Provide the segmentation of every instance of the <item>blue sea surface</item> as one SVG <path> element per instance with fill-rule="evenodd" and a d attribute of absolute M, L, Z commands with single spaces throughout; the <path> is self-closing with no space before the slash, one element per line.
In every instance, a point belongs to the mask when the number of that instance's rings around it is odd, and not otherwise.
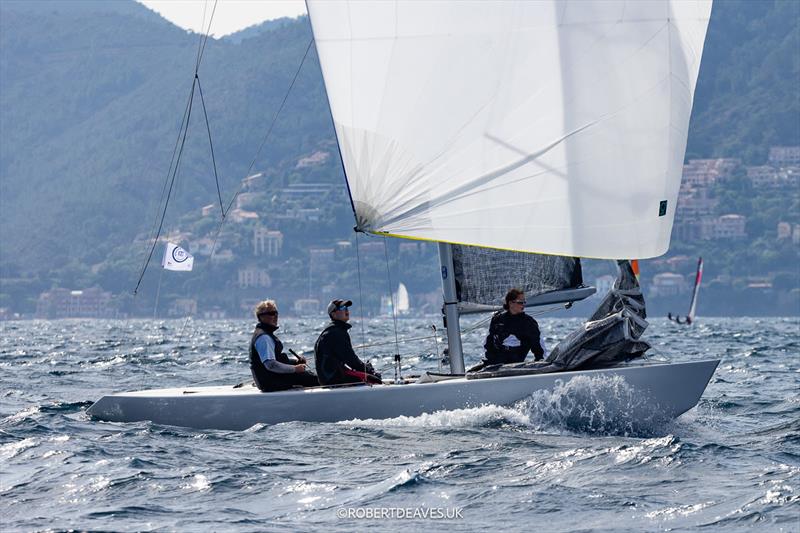
<path fill-rule="evenodd" d="M 604 414 L 602 381 L 540 393 L 508 407 L 495 405 L 384 420 L 258 425 L 241 432 L 185 429 L 143 422 L 124 424 L 95 421 L 85 411 L 101 395 L 116 391 L 249 381 L 247 346 L 253 326 L 248 321 L 152 320 L 77 320 L 0 322 L 0 530 L 13 531 L 103 530 L 108 531 L 309 531 L 395 530 L 407 527 L 454 531 L 496 530 L 581 531 L 800 531 L 800 324 L 797 318 L 733 319 L 701 317 L 691 328 L 654 318 L 644 336 L 654 347 L 650 356 L 680 361 L 723 359 L 698 406 L 672 422 L 636 429 Z M 398 337 L 420 339 L 400 344 L 404 375 L 438 369 L 442 345 L 430 337 L 435 318 L 397 320 Z M 354 320 L 353 343 L 378 344 L 358 351 L 393 377 L 394 329 L 391 319 Z M 309 352 L 324 320 L 282 319 L 280 337 L 288 347 Z M 464 341 L 468 364 L 479 361 L 486 325 L 464 319 Z M 571 395 L 586 393 L 584 387 L 594 387 L 598 403 L 589 425 L 570 412 Z M 541 319 L 540 324 L 550 347 L 581 324 L 579 319 Z"/>

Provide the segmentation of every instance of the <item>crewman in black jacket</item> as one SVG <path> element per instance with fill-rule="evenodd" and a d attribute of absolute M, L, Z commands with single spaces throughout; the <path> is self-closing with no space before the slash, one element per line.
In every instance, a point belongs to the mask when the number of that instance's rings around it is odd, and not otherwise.
<path fill-rule="evenodd" d="M 505 298 L 504 310 L 495 314 L 490 323 L 489 331 L 485 343 L 485 365 L 518 363 L 524 361 L 529 351 L 533 352 L 535 360 L 541 360 L 545 354 L 540 331 L 536 320 L 524 312 L 525 303 L 524 292 L 513 287 L 508 292 Z"/>
<path fill-rule="evenodd" d="M 320 385 L 328 385 L 365 382 L 374 383 L 381 383 L 380 375 L 375 372 L 371 364 L 362 362 L 354 352 L 348 330 L 352 327 L 349 323 L 349 308 L 353 302 L 349 300 L 335 299 L 329 303 L 327 310 L 331 321 L 321 333 L 315 344 L 315 364 Z"/>

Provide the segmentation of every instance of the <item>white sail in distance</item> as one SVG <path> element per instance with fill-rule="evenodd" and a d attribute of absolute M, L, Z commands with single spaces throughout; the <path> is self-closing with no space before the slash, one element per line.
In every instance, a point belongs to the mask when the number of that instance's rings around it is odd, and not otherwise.
<path fill-rule="evenodd" d="M 398 287 L 395 297 L 395 301 L 397 306 L 397 310 L 398 314 L 407 314 L 410 310 L 410 300 L 408 291 L 405 285 L 401 282 Z"/>
<path fill-rule="evenodd" d="M 668 248 L 679 188 L 693 98 L 711 6 L 711 0 L 571 1 L 501 2 L 308 0 L 307 4 L 358 228 L 369 232 L 418 239 L 549 254 L 604 258 L 644 258 L 662 255 Z"/>

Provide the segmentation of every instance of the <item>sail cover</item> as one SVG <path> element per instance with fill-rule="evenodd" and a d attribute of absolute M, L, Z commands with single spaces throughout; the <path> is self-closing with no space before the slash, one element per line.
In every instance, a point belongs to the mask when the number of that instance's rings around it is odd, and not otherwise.
<path fill-rule="evenodd" d="M 379 234 L 547 254 L 602 258 L 653 257 L 667 251 L 677 199 L 693 97 L 712 0 L 542 0 L 527 2 L 308 0 L 307 4 L 358 228 Z"/>
<path fill-rule="evenodd" d="M 479 312 L 501 309 L 506 292 L 512 287 L 524 290 L 528 307 L 532 306 L 574 301 L 588 297 L 596 291 L 593 287 L 584 287 L 580 259 L 576 258 L 504 251 L 468 246 L 456 245 L 452 247 L 454 272 L 460 313 Z"/>

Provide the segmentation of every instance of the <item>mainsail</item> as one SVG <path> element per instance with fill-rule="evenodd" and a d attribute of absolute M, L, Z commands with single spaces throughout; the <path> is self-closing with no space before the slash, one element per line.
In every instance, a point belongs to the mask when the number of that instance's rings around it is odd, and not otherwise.
<path fill-rule="evenodd" d="M 460 314 L 497 310 L 501 308 L 506 291 L 513 286 L 525 292 L 528 307 L 574 301 L 588 297 L 595 292 L 595 288 L 583 286 L 580 258 L 565 257 L 504 251 L 470 246 L 454 245 L 452 250 L 456 292 Z"/>
<path fill-rule="evenodd" d="M 535 2 L 409 1 L 380 2 L 307 0 L 308 9 L 358 228 L 378 234 L 500 249 L 582 257 L 613 258 L 659 256 L 667 250 L 674 217 L 694 92 L 712 0 L 601 1 L 541 0 Z"/>

